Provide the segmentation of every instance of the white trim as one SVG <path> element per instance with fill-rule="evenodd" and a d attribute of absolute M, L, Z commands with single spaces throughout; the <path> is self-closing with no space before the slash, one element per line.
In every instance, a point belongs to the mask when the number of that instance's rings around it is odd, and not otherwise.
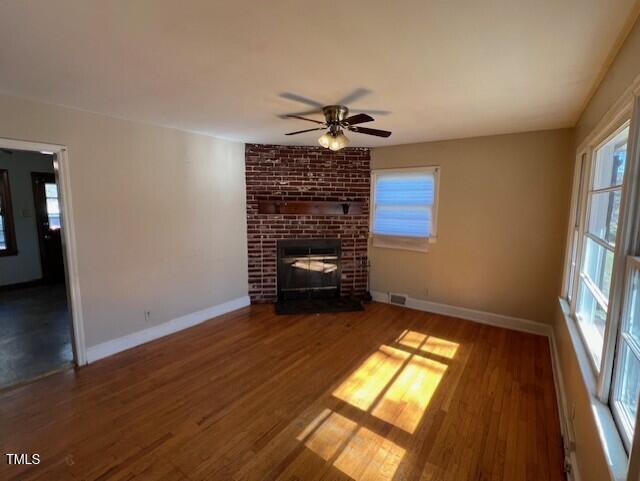
<path fill-rule="evenodd" d="M 77 365 L 81 366 L 87 363 L 84 327 L 79 275 L 78 270 L 77 250 L 70 179 L 69 153 L 64 145 L 25 141 L 12 139 L 0 138 L 0 147 L 9 149 L 33 151 L 47 151 L 56 155 L 55 169 L 59 187 L 63 221 L 61 230 L 62 234 L 64 262 L 65 266 L 68 292 L 70 300 L 70 312 L 72 317 L 75 361 Z"/>
<path fill-rule="evenodd" d="M 428 245 L 435 242 L 435 238 L 410 237 L 398 236 L 393 236 L 377 234 L 370 234 L 371 244 L 373 247 L 395 249 L 407 250 L 419 252 L 428 252 Z"/>
<path fill-rule="evenodd" d="M 557 346 L 556 337 L 553 327 L 550 331 L 549 341 L 552 369 L 558 409 L 561 432 L 563 440 L 563 445 L 565 465 L 568 464 L 570 469 L 567 473 L 568 481 L 580 481 L 581 478 L 575 450 L 576 443 L 575 438 L 575 433 L 572 425 L 569 421 L 570 418 L 567 406 L 567 397 L 565 387 L 564 379 L 560 365 L 560 361 Z"/>
<path fill-rule="evenodd" d="M 551 326 L 546 324 L 530 320 L 509 316 L 444 304 L 412 298 L 407 296 L 405 307 L 417 310 L 455 317 L 480 323 L 538 335 L 549 336 L 551 332 Z M 373 300 L 378 302 L 389 303 L 389 293 L 377 291 L 371 291 Z"/>
<path fill-rule="evenodd" d="M 87 350 L 87 357 L 89 364 L 96 361 L 126 350 L 168 335 L 183 330 L 227 313 L 248 306 L 250 302 L 249 296 L 244 296 L 239 298 L 192 313 L 182 316 L 159 325 L 90 347 Z"/>
<path fill-rule="evenodd" d="M 587 152 L 577 154 L 574 166 L 569 222 L 566 239 L 564 264 L 563 273 L 562 295 L 573 298 L 573 287 L 569 293 L 570 288 L 575 282 L 575 278 L 570 280 L 572 273 L 572 266 L 574 239 L 579 233 L 579 216 L 580 204 L 582 188 L 582 180 L 587 156 Z M 576 259 L 576 268 L 577 266 L 577 257 Z"/>

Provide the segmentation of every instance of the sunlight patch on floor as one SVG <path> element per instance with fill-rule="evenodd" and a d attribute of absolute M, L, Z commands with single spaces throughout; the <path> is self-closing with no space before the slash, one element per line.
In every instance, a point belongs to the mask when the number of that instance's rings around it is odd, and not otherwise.
<path fill-rule="evenodd" d="M 410 433 L 414 432 L 423 416 L 436 389 L 448 367 L 440 360 L 454 358 L 459 344 L 415 331 L 405 330 L 396 341 L 399 348 L 383 345 L 363 362 L 360 367 L 333 392 L 334 396 L 393 425 Z M 409 347 L 412 351 L 401 349 Z"/>
<path fill-rule="evenodd" d="M 442 377 L 448 366 L 436 361 L 418 356 L 411 357 L 398 376 L 389 387 L 372 411 L 372 415 L 389 423 L 409 433 L 413 433 L 421 420 Z"/>
<path fill-rule="evenodd" d="M 334 396 L 360 409 L 367 411 L 376 399 L 391 381 L 403 364 L 411 356 L 407 352 L 387 346 L 381 346 L 378 351 L 369 356 L 355 372 L 337 389 L 333 392 Z"/>
<path fill-rule="evenodd" d="M 405 453 L 404 449 L 382 436 L 335 412 L 326 409 L 296 438 L 300 441 L 304 441 L 305 446 L 333 465 L 341 471 L 357 481 L 374 480 L 388 480 L 392 479 Z"/>
<path fill-rule="evenodd" d="M 450 359 L 454 357 L 460 344 L 433 336 L 429 336 L 425 334 L 409 330 L 405 330 L 396 340 L 400 345 L 425 352 L 434 354 L 445 357 Z"/>
<path fill-rule="evenodd" d="M 375 479 L 392 479 L 405 453 L 404 448 L 388 439 L 380 432 L 381 421 L 398 428 L 411 436 L 416 431 L 451 361 L 459 348 L 459 344 L 415 331 L 405 330 L 395 341 L 394 346 L 382 345 L 372 354 L 333 392 L 333 396 L 360 410 L 357 415 L 352 413 L 347 417 L 327 408 L 311 422 L 297 438 L 306 447 L 356 481 Z M 356 422 L 361 418 L 367 422 Z"/>
<path fill-rule="evenodd" d="M 435 354 L 439 356 L 445 357 L 449 359 L 453 359 L 457 351 L 459 344 L 454 342 L 449 341 L 433 336 L 429 336 L 424 344 L 420 348 L 421 351 Z"/>

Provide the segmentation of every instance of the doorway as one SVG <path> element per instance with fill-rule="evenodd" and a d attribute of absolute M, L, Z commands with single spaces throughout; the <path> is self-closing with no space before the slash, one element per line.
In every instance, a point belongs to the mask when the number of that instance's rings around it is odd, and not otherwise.
<path fill-rule="evenodd" d="M 61 222 L 59 192 L 54 173 L 34 172 L 31 175 L 33 188 L 35 215 L 39 244 L 42 278 L 43 282 L 47 284 L 63 283 L 65 275 L 61 234 Z"/>
<path fill-rule="evenodd" d="M 74 256 L 68 255 L 66 241 L 70 233 L 65 210 L 60 161 L 64 157 L 62 148 L 58 146 L 46 151 L 40 145 L 0 139 L 0 169 L 4 180 L 0 190 L 0 277 L 0 389 L 5 389 L 84 362 L 78 358 L 78 347 L 84 344 L 79 342 L 74 309 L 76 303 L 69 281 L 74 279 L 68 261 L 75 261 Z M 33 146 L 40 150 L 29 150 Z"/>

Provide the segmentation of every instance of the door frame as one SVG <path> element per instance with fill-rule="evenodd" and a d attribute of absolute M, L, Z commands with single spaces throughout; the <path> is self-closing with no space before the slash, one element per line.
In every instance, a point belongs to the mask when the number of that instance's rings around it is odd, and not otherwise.
<path fill-rule="evenodd" d="M 70 174 L 69 153 L 67 147 L 63 145 L 19 140 L 14 139 L 0 138 L 0 148 L 42 152 L 54 155 L 53 161 L 56 180 L 59 191 L 59 200 L 62 214 L 61 235 L 68 305 L 71 321 L 72 346 L 76 365 L 82 366 L 87 364 L 87 360 L 80 284 L 78 270 L 76 234 L 73 211 L 72 196 L 70 185 Z"/>

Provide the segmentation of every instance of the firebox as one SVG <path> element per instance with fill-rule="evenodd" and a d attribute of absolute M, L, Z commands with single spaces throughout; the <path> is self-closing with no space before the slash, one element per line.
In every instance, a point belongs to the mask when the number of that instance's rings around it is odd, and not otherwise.
<path fill-rule="evenodd" d="M 295 240 L 281 240 L 277 242 L 277 292 L 279 301 L 310 299 L 327 299 L 340 297 L 341 266 L 341 243 L 339 239 L 297 239 Z"/>
<path fill-rule="evenodd" d="M 277 241 L 277 295 L 276 312 L 280 314 L 287 314 L 321 312 L 332 312 L 362 310 L 362 305 L 358 299 L 341 298 L 341 241 L 337 239 L 295 239 Z"/>

